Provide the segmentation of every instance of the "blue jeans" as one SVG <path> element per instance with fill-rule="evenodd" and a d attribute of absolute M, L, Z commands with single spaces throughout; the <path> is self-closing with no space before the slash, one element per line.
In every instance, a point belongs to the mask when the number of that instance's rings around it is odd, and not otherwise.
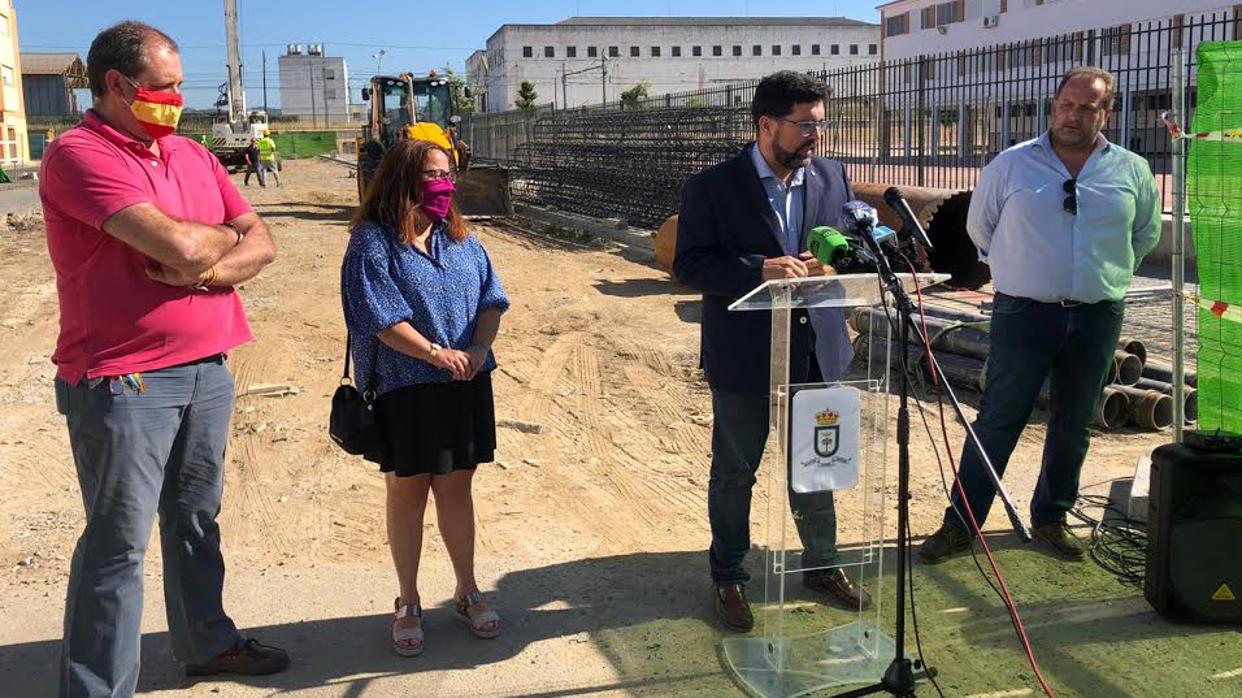
<path fill-rule="evenodd" d="M 224 457 L 234 399 L 233 380 L 221 357 L 143 374 L 143 393 L 118 379 L 85 380 L 75 385 L 56 379 L 57 409 L 65 415 L 87 521 L 73 555 L 65 609 L 60 696 L 126 696 L 134 693 L 138 680 L 143 561 L 155 517 L 159 517 L 167 617 L 175 656 L 184 663 L 203 662 L 230 648 L 241 636 L 221 606 L 224 568 L 216 519 L 222 499 Z"/>
<path fill-rule="evenodd" d="M 713 426 L 711 471 L 708 492 L 708 506 L 712 540 L 709 556 L 712 579 L 717 586 L 749 581 L 749 575 L 742 566 L 750 546 L 749 523 L 752 490 L 769 430 L 769 398 L 712 390 L 714 422 Z M 799 493 L 789 490 L 790 502 L 799 536 L 803 544 L 802 568 L 819 568 L 805 574 L 808 576 L 828 574 L 833 570 L 824 568 L 837 557 L 835 508 L 832 492 Z"/>
<path fill-rule="evenodd" d="M 998 474 L 1002 475 L 1046 379 L 1050 389 L 1050 413 L 1040 474 L 1031 506 L 1031 525 L 1037 527 L 1064 521 L 1077 498 L 1080 474 L 1089 445 L 1091 423 L 1121 329 L 1125 303 L 1109 301 L 1070 308 L 997 293 L 991 320 L 991 339 L 984 392 L 974 427 Z M 978 524 L 982 526 L 997 492 L 970 440 L 963 445 L 958 477 Z M 945 512 L 945 522 L 966 531 L 971 528 L 950 506 Z M 952 488 L 952 503 L 966 516 L 957 484 Z"/>

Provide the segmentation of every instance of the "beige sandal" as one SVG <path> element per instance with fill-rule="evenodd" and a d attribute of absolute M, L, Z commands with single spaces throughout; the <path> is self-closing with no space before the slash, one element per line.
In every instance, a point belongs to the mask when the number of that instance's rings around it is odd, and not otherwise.
<path fill-rule="evenodd" d="M 423 641 L 424 637 L 421 625 L 422 611 L 418 604 L 401 605 L 399 597 L 394 600 L 395 616 L 392 628 L 392 649 L 399 655 L 405 657 L 414 657 L 419 655 L 423 652 L 424 646 Z M 398 628 L 397 623 L 403 619 L 412 617 L 419 619 L 419 624 L 414 626 Z"/>
<path fill-rule="evenodd" d="M 455 614 L 458 619 L 466 624 L 476 637 L 487 639 L 495 638 L 500 635 L 500 617 L 495 611 L 490 609 L 479 612 L 472 618 L 469 612 L 471 608 L 485 604 L 485 600 L 478 590 L 473 590 L 467 594 L 466 599 L 455 599 Z M 485 627 L 492 623 L 492 628 Z"/>

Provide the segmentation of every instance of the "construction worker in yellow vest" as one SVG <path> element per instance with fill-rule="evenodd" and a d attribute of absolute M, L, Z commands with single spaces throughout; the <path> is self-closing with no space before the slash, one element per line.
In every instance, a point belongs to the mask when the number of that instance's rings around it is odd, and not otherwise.
<path fill-rule="evenodd" d="M 270 130 L 264 129 L 262 138 L 258 139 L 257 143 L 259 151 L 259 161 L 260 172 L 266 173 L 270 172 L 275 179 L 277 188 L 281 186 L 280 177 L 278 171 L 276 145 L 274 141 L 270 136 Z"/>

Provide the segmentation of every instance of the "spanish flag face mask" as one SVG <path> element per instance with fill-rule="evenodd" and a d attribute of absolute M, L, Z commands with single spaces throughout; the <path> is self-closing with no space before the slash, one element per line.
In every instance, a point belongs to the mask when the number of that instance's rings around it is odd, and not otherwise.
<path fill-rule="evenodd" d="M 137 119 L 152 138 L 157 139 L 173 134 L 177 128 L 183 107 L 183 95 L 174 92 L 150 90 L 142 87 L 127 77 L 127 79 L 136 91 L 135 99 L 130 105 L 131 110 Z"/>

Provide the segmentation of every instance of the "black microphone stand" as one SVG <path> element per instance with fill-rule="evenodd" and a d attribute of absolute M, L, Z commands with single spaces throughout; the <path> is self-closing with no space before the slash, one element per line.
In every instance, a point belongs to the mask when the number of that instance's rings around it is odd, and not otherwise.
<path fill-rule="evenodd" d="M 929 346 L 921 328 L 914 322 L 915 308 L 899 277 L 893 270 L 879 242 L 875 240 L 870 230 L 863 230 L 860 236 L 874 255 L 880 280 L 894 299 L 898 315 L 900 347 L 899 407 L 897 425 L 898 465 L 898 520 L 897 543 L 895 656 L 878 683 L 838 694 L 834 698 L 850 698 L 885 693 L 902 698 L 915 698 L 916 676 L 912 660 L 905 654 L 906 606 L 909 574 L 908 553 L 910 544 L 908 535 L 910 456 L 910 422 L 908 405 L 910 389 L 907 355 L 908 342 L 912 328 L 924 347 Z M 1016 532 L 1023 541 L 1030 541 L 1030 534 L 1004 489 L 984 449 L 947 382 L 942 382 L 953 406 L 966 428 L 971 443 L 981 456 L 1003 502 Z M 927 358 L 937 375 L 942 376 L 938 362 L 929 350 Z M 934 677 L 937 671 L 925 665 L 919 672 L 925 676 Z"/>

